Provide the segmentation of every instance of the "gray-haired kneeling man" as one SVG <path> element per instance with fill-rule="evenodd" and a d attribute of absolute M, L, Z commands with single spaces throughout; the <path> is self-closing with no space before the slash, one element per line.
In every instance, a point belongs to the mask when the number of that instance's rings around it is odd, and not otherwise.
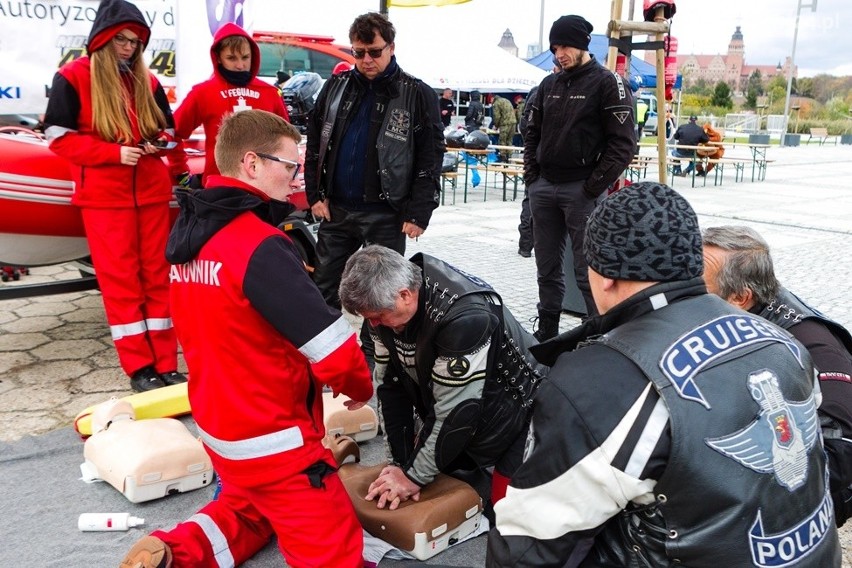
<path fill-rule="evenodd" d="M 377 507 L 396 509 L 403 500 L 419 499 L 420 489 L 431 482 L 438 473 L 482 470 L 494 466 L 490 493 L 492 503 L 501 499 L 510 478 L 521 462 L 527 430 L 529 406 L 544 369 L 533 360 L 527 349 L 537 341 L 513 318 L 496 291 L 480 279 L 426 254 L 416 254 L 409 260 L 390 249 L 373 244 L 355 253 L 347 262 L 340 287 L 341 304 L 348 312 L 365 317 L 376 345 L 374 379 L 391 463 L 372 484 L 366 499 L 377 499 Z"/>

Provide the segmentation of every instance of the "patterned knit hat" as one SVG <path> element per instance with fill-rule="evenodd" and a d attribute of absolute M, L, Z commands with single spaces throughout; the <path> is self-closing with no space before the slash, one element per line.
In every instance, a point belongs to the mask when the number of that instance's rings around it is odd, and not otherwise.
<path fill-rule="evenodd" d="M 668 186 L 652 182 L 643 182 L 628 186 L 607 198 L 597 206 L 590 216 L 585 231 L 584 255 L 588 265 L 600 275 L 613 279 L 649 282 L 668 282 L 692 279 L 703 274 L 702 240 L 696 213 L 684 198 Z"/>

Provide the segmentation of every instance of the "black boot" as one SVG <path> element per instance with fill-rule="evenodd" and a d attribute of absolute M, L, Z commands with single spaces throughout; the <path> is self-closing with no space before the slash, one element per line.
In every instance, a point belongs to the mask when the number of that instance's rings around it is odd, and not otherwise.
<path fill-rule="evenodd" d="M 538 329 L 533 335 L 540 343 L 557 336 L 559 331 L 560 312 L 550 312 L 542 310 L 539 310 Z"/>

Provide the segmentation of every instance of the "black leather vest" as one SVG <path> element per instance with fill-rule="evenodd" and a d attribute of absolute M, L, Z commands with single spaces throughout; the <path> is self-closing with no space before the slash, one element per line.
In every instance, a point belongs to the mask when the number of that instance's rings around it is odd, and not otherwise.
<path fill-rule="evenodd" d="M 583 566 L 687 566 L 691 567 L 750 566 L 802 566 L 825 567 L 840 566 L 841 557 L 813 391 L 813 375 L 810 355 L 786 333 L 759 317 L 734 309 L 715 296 L 705 295 L 666 306 L 636 319 L 603 336 L 599 341 L 633 360 L 653 383 L 670 412 L 671 448 L 665 472 L 654 488 L 655 501 L 643 506 L 633 505 L 608 523 Z"/>
<path fill-rule="evenodd" d="M 487 461 L 506 450 L 505 444 L 527 427 L 530 406 L 545 367 L 540 365 L 529 355 L 528 348 L 537 341 L 511 316 L 498 294 L 485 282 L 433 257 L 418 252 L 410 260 L 423 269 L 424 284 L 420 291 L 425 308 L 416 339 L 415 362 L 420 392 L 413 393 L 418 414 L 422 417 L 429 415 L 432 398 L 431 374 L 437 355 L 434 349 L 434 339 L 441 329 L 443 320 L 452 312 L 453 318 L 463 317 L 459 310 L 482 310 L 485 306 L 496 315 L 500 323 L 493 333 L 483 395 L 483 407 L 476 433 L 466 450 L 471 456 Z M 384 327 L 378 327 L 380 337 L 391 352 L 390 363 L 399 377 L 405 373 L 394 349 L 393 331 Z"/>
<path fill-rule="evenodd" d="M 413 165 L 415 153 L 414 131 L 419 125 L 414 124 L 418 79 L 399 70 L 394 82 L 396 95 L 389 99 L 376 142 L 381 190 L 379 200 L 385 200 L 398 211 L 408 198 L 413 178 Z M 347 91 L 347 85 L 354 80 L 349 72 L 341 76 L 332 77 L 324 113 L 319 145 L 317 178 L 322 198 L 328 198 L 328 188 L 334 167 L 333 163 L 325 163 L 335 129 L 336 122 L 345 121 L 357 98 L 354 88 Z"/>
<path fill-rule="evenodd" d="M 786 288 L 781 287 L 777 296 L 771 303 L 763 307 L 758 314 L 782 328 L 787 329 L 806 319 L 816 319 L 823 323 L 843 344 L 848 352 L 852 353 L 852 336 L 845 328 L 809 306 Z"/>

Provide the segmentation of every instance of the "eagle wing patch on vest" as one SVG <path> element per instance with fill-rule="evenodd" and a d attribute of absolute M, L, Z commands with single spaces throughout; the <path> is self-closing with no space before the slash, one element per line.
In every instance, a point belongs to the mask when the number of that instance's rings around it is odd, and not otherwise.
<path fill-rule="evenodd" d="M 752 423 L 739 431 L 727 436 L 705 440 L 708 446 L 746 467 L 763 474 L 773 473 L 777 482 L 791 492 L 805 484 L 808 476 L 808 454 L 813 448 L 818 437 L 819 424 L 813 393 L 803 402 L 792 402 L 785 400 L 780 389 L 777 376 L 771 371 L 764 369 L 750 374 L 748 380 L 749 392 L 761 408 L 759 415 Z"/>
<path fill-rule="evenodd" d="M 701 370 L 720 358 L 744 347 L 763 342 L 781 342 L 796 358 L 800 366 L 804 369 L 801 348 L 790 336 L 767 321 L 750 315 L 740 315 L 732 314 L 719 317 L 689 331 L 680 337 L 665 350 L 659 362 L 660 368 L 682 398 L 700 403 L 709 410 L 711 406 L 702 393 L 694 379 Z"/>

